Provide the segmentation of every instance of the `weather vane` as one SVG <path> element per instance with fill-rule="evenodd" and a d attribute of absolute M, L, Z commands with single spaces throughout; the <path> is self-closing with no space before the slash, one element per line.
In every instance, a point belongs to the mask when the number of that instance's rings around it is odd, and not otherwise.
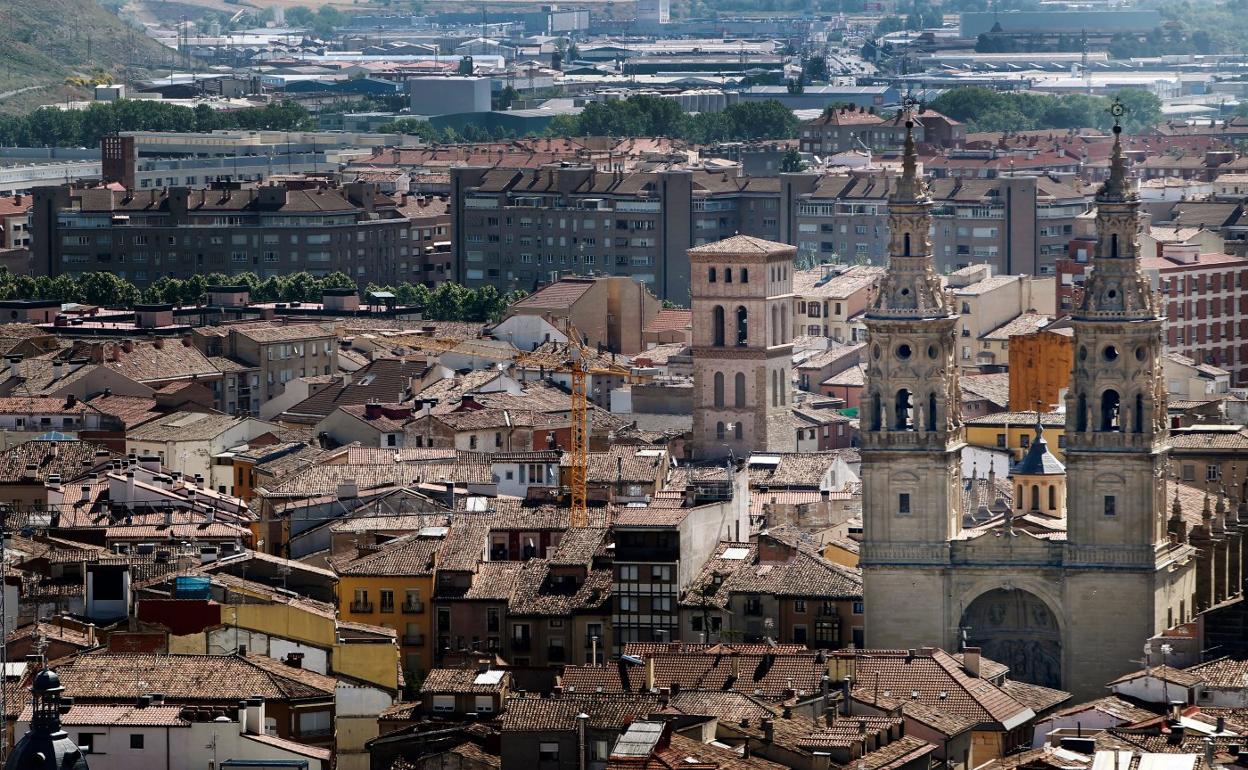
<path fill-rule="evenodd" d="M 914 112 L 917 108 L 921 106 L 921 102 L 914 97 L 912 93 L 907 93 L 901 102 L 905 112 Z"/>

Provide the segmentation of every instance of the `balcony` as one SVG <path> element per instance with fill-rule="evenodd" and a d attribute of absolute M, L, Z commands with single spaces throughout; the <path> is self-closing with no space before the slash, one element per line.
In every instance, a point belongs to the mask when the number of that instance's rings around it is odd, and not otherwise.
<path fill-rule="evenodd" d="M 566 661 L 566 657 L 565 648 L 561 646 L 551 646 L 547 648 L 547 660 L 551 663 L 561 663 Z"/>
<path fill-rule="evenodd" d="M 372 613 L 374 610 L 374 605 L 372 602 L 364 601 L 353 601 L 350 606 L 351 612 L 356 613 Z"/>
<path fill-rule="evenodd" d="M 404 634 L 402 637 L 402 643 L 404 646 L 417 647 L 423 647 L 424 645 L 425 638 L 423 634 Z"/>
<path fill-rule="evenodd" d="M 420 601 L 407 601 L 402 606 L 402 612 L 406 614 L 416 614 L 424 612 L 424 603 Z"/>
<path fill-rule="evenodd" d="M 530 637 L 524 637 L 516 638 L 512 637 L 510 646 L 513 651 L 524 652 L 530 651 L 532 646 L 532 641 Z"/>

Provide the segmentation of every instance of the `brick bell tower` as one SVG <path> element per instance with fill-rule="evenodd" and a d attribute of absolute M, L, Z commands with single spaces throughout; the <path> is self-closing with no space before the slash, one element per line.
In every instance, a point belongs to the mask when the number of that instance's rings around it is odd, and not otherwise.
<path fill-rule="evenodd" d="M 791 416 L 792 294 L 793 246 L 740 235 L 688 250 L 692 277 L 691 303 L 693 316 L 694 393 L 693 453 L 695 459 L 744 458 L 754 451 L 795 452 L 796 436 Z"/>

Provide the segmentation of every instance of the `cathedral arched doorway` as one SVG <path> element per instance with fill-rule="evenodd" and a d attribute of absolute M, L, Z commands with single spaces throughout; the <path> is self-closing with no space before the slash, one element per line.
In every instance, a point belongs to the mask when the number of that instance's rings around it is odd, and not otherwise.
<path fill-rule="evenodd" d="M 979 646 L 984 656 L 1009 666 L 1009 678 L 1052 688 L 1061 688 L 1061 633 L 1056 619 L 1046 602 L 1026 590 L 997 588 L 980 595 L 964 611 L 960 624 L 967 646 Z"/>

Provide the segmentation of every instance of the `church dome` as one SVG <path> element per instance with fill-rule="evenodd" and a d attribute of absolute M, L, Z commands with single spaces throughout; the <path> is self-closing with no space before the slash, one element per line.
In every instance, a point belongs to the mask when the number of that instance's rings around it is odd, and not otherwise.
<path fill-rule="evenodd" d="M 44 669 L 35 675 L 31 687 L 33 706 L 30 730 L 17 742 L 4 765 L 4 770 L 89 770 L 87 760 L 78 745 L 61 729 L 60 716 L 62 704 L 68 706 L 72 701 L 60 697 L 64 689 L 57 674 L 49 669 Z"/>

